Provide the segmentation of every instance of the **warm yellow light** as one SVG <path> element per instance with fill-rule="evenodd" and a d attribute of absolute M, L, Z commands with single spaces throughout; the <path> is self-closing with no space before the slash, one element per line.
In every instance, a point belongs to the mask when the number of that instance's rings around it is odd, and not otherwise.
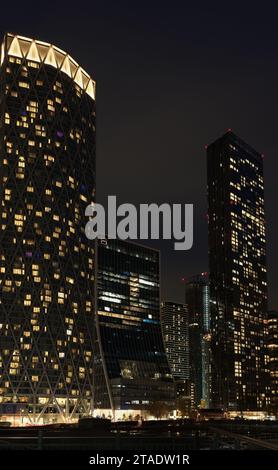
<path fill-rule="evenodd" d="M 15 35 L 8 33 L 7 38 L 7 42 L 2 44 L 1 53 L 1 63 L 2 65 L 5 55 L 20 58 L 25 58 L 33 62 L 46 64 L 52 66 L 66 74 L 84 91 L 93 99 L 95 99 L 95 81 L 92 80 L 85 70 L 83 70 L 75 60 L 68 54 L 57 47 L 48 43 L 46 43 Z"/>

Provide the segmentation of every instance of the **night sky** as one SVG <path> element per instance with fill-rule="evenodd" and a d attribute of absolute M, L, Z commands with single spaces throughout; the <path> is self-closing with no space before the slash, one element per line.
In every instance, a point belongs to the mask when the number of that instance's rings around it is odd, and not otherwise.
<path fill-rule="evenodd" d="M 97 82 L 97 202 L 105 203 L 107 195 L 117 194 L 119 202 L 142 203 L 193 203 L 195 219 L 194 248 L 188 252 L 175 252 L 171 241 L 160 242 L 153 246 L 161 248 L 162 262 L 162 299 L 184 301 L 182 278 L 208 269 L 207 244 L 206 160 L 205 145 L 213 141 L 230 128 L 265 156 L 265 173 L 270 301 L 270 308 L 278 308 L 278 227 L 277 214 L 278 186 L 277 182 L 278 164 L 277 106 L 278 102 L 278 6 L 273 2 L 224 2 L 202 1 L 190 6 L 188 1 L 93 1 L 68 2 L 64 1 L 52 2 L 7 1 L 1 5 L 0 28 L 1 36 L 7 31 L 53 43 L 73 56 Z"/>

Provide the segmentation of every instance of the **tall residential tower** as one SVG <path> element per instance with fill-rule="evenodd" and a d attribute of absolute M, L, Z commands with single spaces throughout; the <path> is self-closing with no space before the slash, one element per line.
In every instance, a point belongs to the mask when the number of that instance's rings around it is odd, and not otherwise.
<path fill-rule="evenodd" d="M 162 303 L 161 310 L 161 314 L 162 328 L 166 352 L 171 370 L 175 381 L 176 386 L 177 396 L 185 396 L 189 394 L 189 353 L 188 330 L 188 315 L 187 306 L 184 304 L 174 302 L 166 301 Z"/>
<path fill-rule="evenodd" d="M 268 312 L 268 318 L 267 322 L 268 330 L 268 365 L 270 376 L 270 410 L 278 416 L 278 311 L 273 310 Z"/>
<path fill-rule="evenodd" d="M 228 132 L 207 147 L 207 155 L 209 222 L 209 255 L 212 345 L 212 401 L 215 406 L 223 406 L 231 410 L 250 411 L 263 409 L 268 401 L 267 395 L 266 344 L 267 296 L 266 248 L 264 192 L 263 157 L 233 133 Z"/>

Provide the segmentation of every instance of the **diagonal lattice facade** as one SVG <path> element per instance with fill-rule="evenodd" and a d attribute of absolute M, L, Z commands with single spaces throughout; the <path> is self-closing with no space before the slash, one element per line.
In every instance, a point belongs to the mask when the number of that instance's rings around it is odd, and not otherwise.
<path fill-rule="evenodd" d="M 93 362 L 94 252 L 88 245 L 84 234 L 85 220 L 85 207 L 94 200 L 95 188 L 95 83 L 81 67 L 68 55 L 54 46 L 44 43 L 8 34 L 3 43 L 1 53 L 0 89 L 0 243 L 0 399 L 1 413 L 5 413 L 5 405 L 12 403 L 37 418 L 56 408 L 65 417 L 75 413 L 87 412 L 93 395 Z"/>

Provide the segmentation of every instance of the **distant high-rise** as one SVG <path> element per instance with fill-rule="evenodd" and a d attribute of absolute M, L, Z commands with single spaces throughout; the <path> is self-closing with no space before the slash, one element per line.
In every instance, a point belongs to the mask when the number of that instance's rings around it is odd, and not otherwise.
<path fill-rule="evenodd" d="M 268 330 L 268 365 L 270 376 L 270 407 L 273 412 L 278 413 L 278 311 L 268 311 L 268 318 L 267 322 Z"/>
<path fill-rule="evenodd" d="M 223 406 L 232 410 L 262 410 L 268 402 L 267 394 L 266 343 L 267 295 L 266 247 L 263 162 L 263 157 L 233 133 L 229 131 L 207 148 L 209 224 L 209 255 L 212 345 L 212 398 L 214 406 Z"/>
<path fill-rule="evenodd" d="M 84 234 L 86 206 L 94 200 L 95 182 L 95 82 L 69 55 L 58 48 L 47 43 L 7 33 L 2 45 L 0 77 L 0 199 L 1 206 L 0 217 L 0 399 L 2 416 L 9 411 L 8 403 L 14 403 L 13 412 L 16 416 L 20 409 L 20 419 L 48 420 L 52 411 L 62 419 L 90 412 L 93 395 L 93 338 L 94 282 L 94 251 L 89 246 Z"/>
<path fill-rule="evenodd" d="M 147 410 L 155 402 L 160 401 L 174 408 L 174 386 L 163 343 L 160 318 L 160 289 L 159 252 L 150 248 L 126 241 L 105 239 L 98 242 L 97 316 L 96 324 L 99 335 L 98 349 L 95 356 L 96 365 L 95 372 L 95 410 L 113 410 L 115 417 L 119 416 L 142 413 Z"/>
<path fill-rule="evenodd" d="M 210 330 L 210 308 L 209 285 L 207 272 L 194 276 L 186 280 L 185 287 L 185 299 L 188 310 L 189 348 L 190 380 L 193 393 L 193 403 L 195 407 L 209 407 L 210 403 L 211 371 L 211 360 L 210 341 L 211 337 Z"/>
<path fill-rule="evenodd" d="M 161 313 L 162 329 L 166 351 L 172 373 L 175 380 L 177 392 L 178 395 L 188 394 L 189 372 L 189 355 L 188 332 L 188 314 L 186 305 L 179 303 L 166 301 L 161 304 Z"/>

